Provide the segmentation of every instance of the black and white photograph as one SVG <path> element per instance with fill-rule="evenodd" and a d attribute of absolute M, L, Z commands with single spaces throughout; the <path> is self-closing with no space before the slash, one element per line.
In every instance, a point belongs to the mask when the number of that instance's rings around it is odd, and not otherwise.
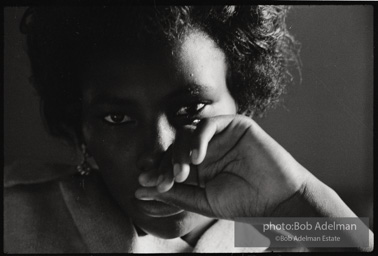
<path fill-rule="evenodd" d="M 374 25 L 374 8 L 371 4 L 261 5 L 177 5 L 142 4 L 138 1 L 88 4 L 39 4 L 27 6 L 4 6 L 4 91 L 3 252 L 7 254 L 155 253 L 363 252 L 374 252 L 373 183 Z"/>

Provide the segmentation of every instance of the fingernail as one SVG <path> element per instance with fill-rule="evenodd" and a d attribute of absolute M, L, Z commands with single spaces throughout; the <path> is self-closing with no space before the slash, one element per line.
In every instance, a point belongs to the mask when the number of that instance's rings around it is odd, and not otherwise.
<path fill-rule="evenodd" d="M 180 183 L 185 181 L 190 171 L 190 167 L 189 164 L 182 164 L 181 166 L 181 170 L 180 174 L 175 176 L 175 181 Z"/>
<path fill-rule="evenodd" d="M 174 176 L 176 176 L 180 173 L 181 167 L 180 169 L 180 164 L 176 163 L 175 165 L 174 163 L 174 171 L 173 169 L 174 173 Z"/>
<path fill-rule="evenodd" d="M 137 197 L 137 199 L 144 201 L 150 201 L 155 199 L 148 197 L 147 197 Z"/>
<path fill-rule="evenodd" d="M 149 197 L 138 191 L 135 192 L 135 197 L 140 200 L 144 200 L 146 201 L 153 200 L 153 198 Z"/>
<path fill-rule="evenodd" d="M 163 193 L 166 192 L 172 188 L 173 184 L 173 182 L 168 182 L 170 183 L 163 184 L 159 184 L 157 187 L 157 189 L 159 193 Z"/>
<path fill-rule="evenodd" d="M 140 185 L 144 186 L 147 182 L 146 175 L 144 174 L 140 174 L 139 178 L 138 176 L 138 180 L 140 184 Z"/>
<path fill-rule="evenodd" d="M 191 159 L 192 162 L 194 162 L 198 160 L 199 155 L 199 151 L 197 149 L 193 149 L 195 150 L 192 150 Z"/>

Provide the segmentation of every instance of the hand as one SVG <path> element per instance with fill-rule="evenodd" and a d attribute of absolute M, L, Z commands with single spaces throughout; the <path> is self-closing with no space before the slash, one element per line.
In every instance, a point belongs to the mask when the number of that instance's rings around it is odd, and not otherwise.
<path fill-rule="evenodd" d="M 196 213 L 215 218 L 233 219 L 237 217 L 270 216 L 276 207 L 302 189 L 310 173 L 304 168 L 285 150 L 256 124 L 253 120 L 244 116 L 219 116 L 201 120 L 196 129 L 187 129 L 179 133 L 173 147 L 169 151 L 160 168 L 161 175 L 154 173 L 142 173 L 138 179 L 143 187 L 136 191 L 136 197 L 143 200 L 156 200 L 165 202 Z M 170 159 L 175 166 L 172 170 Z"/>

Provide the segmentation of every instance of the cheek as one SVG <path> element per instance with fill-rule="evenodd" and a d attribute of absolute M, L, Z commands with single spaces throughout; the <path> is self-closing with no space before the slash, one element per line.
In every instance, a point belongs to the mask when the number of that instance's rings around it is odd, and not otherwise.
<path fill-rule="evenodd" d="M 231 95 L 229 95 L 228 104 L 229 108 L 228 106 L 229 115 L 230 114 L 232 115 L 237 114 L 238 107 L 237 103 Z"/>
<path fill-rule="evenodd" d="M 132 136 L 125 133 L 115 131 L 105 131 L 99 128 L 96 128 L 86 123 L 83 127 L 83 133 L 89 152 L 93 157 L 99 167 L 100 172 L 106 182 L 111 187 L 121 187 L 127 184 L 129 188 L 134 188 L 133 184 L 137 184 L 137 179 L 138 173 L 136 166 L 137 136 Z"/>
<path fill-rule="evenodd" d="M 216 106 L 217 113 L 214 114 L 218 115 L 233 115 L 237 114 L 237 104 L 233 97 L 228 93 L 225 93 L 221 100 L 219 102 L 217 108 Z"/>

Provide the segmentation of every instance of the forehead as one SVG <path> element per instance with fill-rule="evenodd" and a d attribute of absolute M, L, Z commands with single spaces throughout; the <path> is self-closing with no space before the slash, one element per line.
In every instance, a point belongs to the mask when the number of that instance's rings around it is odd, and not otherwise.
<path fill-rule="evenodd" d="M 206 66 L 206 64 L 213 64 L 215 68 L 219 68 L 222 69 L 226 68 L 225 63 L 225 54 L 207 34 L 198 30 L 194 30 L 186 33 L 182 40 L 175 45 L 176 54 L 175 59 L 180 65 L 188 71 L 196 71 L 197 74 L 205 74 L 214 67 L 212 66 Z"/>
<path fill-rule="evenodd" d="M 151 52 L 151 49 L 141 49 L 137 50 L 125 48 L 110 51 L 94 60 L 89 66 L 83 76 L 83 88 L 86 93 L 85 95 L 90 96 L 88 100 L 98 94 L 107 93 L 122 95 L 127 95 L 127 97 L 145 97 L 149 98 L 161 96 L 161 97 L 173 90 L 182 89 L 186 89 L 190 90 L 199 85 L 207 89 L 225 83 L 226 63 L 224 54 L 210 37 L 200 31 L 194 30 L 185 34 L 180 41 L 178 39 L 169 51 L 164 50 Z"/>

